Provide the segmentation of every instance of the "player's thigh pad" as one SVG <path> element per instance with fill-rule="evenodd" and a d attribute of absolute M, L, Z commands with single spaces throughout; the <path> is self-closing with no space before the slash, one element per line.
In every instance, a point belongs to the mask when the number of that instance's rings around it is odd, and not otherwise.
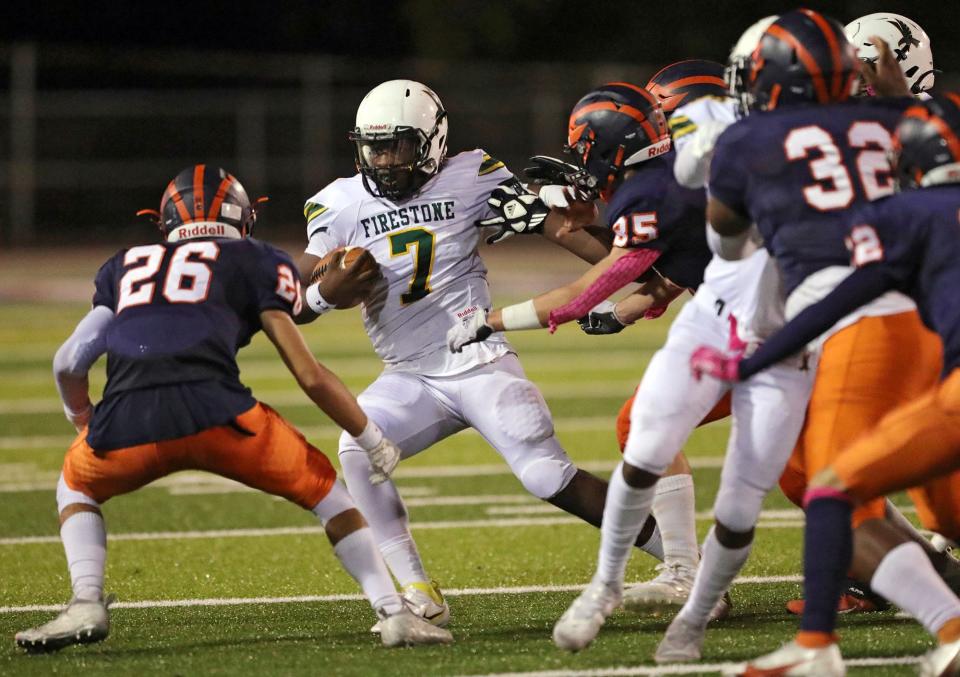
<path fill-rule="evenodd" d="M 803 424 L 805 408 L 812 384 L 812 374 L 795 366 L 777 365 L 733 387 L 733 420 L 714 511 L 717 520 L 734 531 L 746 531 L 754 526 L 759 516 L 765 495 L 775 486 L 792 451 Z"/>
<path fill-rule="evenodd" d="M 508 354 L 495 361 L 469 372 L 456 384 L 456 393 L 449 383 L 451 396 L 457 398 L 467 423 L 478 431 L 504 458 L 515 475 L 529 492 L 542 499 L 550 498 L 561 491 L 576 473 L 576 468 L 555 437 L 552 418 L 546 403 L 538 388 L 527 379 L 516 356 Z"/>
<path fill-rule="evenodd" d="M 87 496 L 97 503 L 102 503 L 113 497 L 133 491 L 169 473 L 163 465 L 155 444 L 141 445 L 104 452 L 96 452 L 86 443 L 85 431 L 75 439 L 65 455 L 62 476 L 66 488 Z"/>
<path fill-rule="evenodd" d="M 662 474 L 680 450 L 691 432 L 715 406 L 728 389 L 727 385 L 710 378 L 694 379 L 688 362 L 692 353 L 699 345 L 708 344 L 723 349 L 728 339 L 718 325 L 717 318 L 694 303 L 687 303 L 672 326 L 666 343 L 651 359 L 634 398 L 630 420 L 630 429 L 624 453 L 624 460 L 631 465 L 658 475 Z"/>
<path fill-rule="evenodd" d="M 444 395 L 428 385 L 422 378 L 410 373 L 396 372 L 384 372 L 358 396 L 358 403 L 364 411 L 380 428 L 385 436 L 400 447 L 403 459 L 412 456 L 466 427 L 463 420 Z M 353 437 L 344 431 L 340 436 L 339 451 L 341 456 L 349 452 L 364 453 Z"/>

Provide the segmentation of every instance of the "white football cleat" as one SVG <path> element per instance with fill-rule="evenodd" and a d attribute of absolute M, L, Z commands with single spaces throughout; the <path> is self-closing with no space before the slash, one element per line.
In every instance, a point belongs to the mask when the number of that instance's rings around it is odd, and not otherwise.
<path fill-rule="evenodd" d="M 431 624 L 440 627 L 444 627 L 450 622 L 450 610 L 436 581 L 414 583 L 405 587 L 401 597 L 414 614 L 423 618 Z M 381 622 L 377 622 L 369 631 L 375 634 L 380 633 Z"/>
<path fill-rule="evenodd" d="M 658 663 L 691 662 L 700 660 L 707 627 L 687 623 L 681 615 L 677 615 L 672 621 L 654 654 L 654 660 Z"/>
<path fill-rule="evenodd" d="M 621 604 L 621 591 L 610 587 L 601 581 L 592 581 L 576 599 L 556 623 L 553 630 L 553 641 L 557 647 L 570 651 L 578 651 L 588 646 L 594 640 L 607 617 Z"/>
<path fill-rule="evenodd" d="M 960 673 L 960 639 L 952 642 L 941 645 L 925 654 L 919 666 L 919 677 L 957 677 Z"/>
<path fill-rule="evenodd" d="M 629 612 L 650 615 L 655 617 L 677 612 L 686 602 L 692 591 L 696 570 L 679 563 L 661 563 L 654 569 L 660 573 L 653 579 L 630 587 L 623 593 L 623 608 Z M 731 611 L 732 602 L 728 593 L 724 593 L 712 611 L 708 620 L 712 621 L 726 618 Z"/>
<path fill-rule="evenodd" d="M 103 640 L 109 635 L 109 617 L 108 606 L 114 602 L 113 595 L 104 600 L 85 600 L 74 598 L 56 618 L 42 625 L 16 633 L 15 642 L 29 653 L 39 653 L 52 652 L 74 644 L 96 643 Z"/>
<path fill-rule="evenodd" d="M 775 651 L 746 663 L 724 671 L 723 675 L 736 675 L 746 677 L 757 677 L 765 675 L 776 675 L 786 677 L 845 677 L 846 671 L 838 645 L 834 643 L 821 648 L 809 648 L 798 645 L 795 641 L 791 641 Z"/>
<path fill-rule="evenodd" d="M 438 644 L 448 644 L 453 642 L 452 634 L 446 629 L 434 626 L 405 607 L 402 611 L 384 618 L 380 620 L 380 638 L 384 647 L 393 647 Z"/>

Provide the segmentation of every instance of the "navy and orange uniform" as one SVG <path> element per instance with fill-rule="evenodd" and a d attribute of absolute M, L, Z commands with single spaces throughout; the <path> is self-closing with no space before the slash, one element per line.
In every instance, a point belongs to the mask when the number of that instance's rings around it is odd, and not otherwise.
<path fill-rule="evenodd" d="M 886 156 L 896 124 L 913 99 L 866 99 L 826 105 L 798 103 L 752 114 L 731 125 L 719 138 L 711 164 L 710 194 L 713 198 L 757 225 L 768 251 L 777 259 L 783 279 L 788 319 L 827 294 L 851 273 L 845 240 L 854 210 L 893 192 L 892 176 Z M 892 292 L 857 310 L 832 327 L 823 340 L 805 425 L 788 466 L 790 479 L 805 475 L 808 480 L 833 461 L 838 453 L 889 411 L 911 400 L 935 384 L 942 364 L 939 340 L 924 327 L 909 297 Z M 854 524 L 884 515 L 883 500 L 863 505 L 854 513 Z M 901 358 L 902 345 L 911 345 L 914 369 L 898 374 L 888 368 L 891 361 Z M 781 482 L 781 487 L 791 500 L 799 501 L 806 486 L 796 481 Z"/>
<path fill-rule="evenodd" d="M 746 378 L 794 352 L 856 308 L 895 288 L 914 299 L 924 323 L 943 339 L 943 381 L 892 412 L 840 454 L 832 466 L 850 494 L 862 502 L 900 489 L 924 485 L 911 493 L 925 526 L 953 538 L 960 536 L 960 474 L 949 472 L 960 467 L 960 426 L 955 419 L 960 411 L 960 301 L 955 292 L 960 284 L 960 186 L 948 185 L 904 192 L 872 204 L 857 213 L 847 234 L 848 254 L 857 270 L 820 302 L 806 309 L 739 365 L 741 378 Z M 899 379 L 914 369 L 912 344 L 894 346 L 901 358 L 885 366 Z"/>
<path fill-rule="evenodd" d="M 636 173 L 623 181 L 607 204 L 606 215 L 607 223 L 614 235 L 613 246 L 633 249 L 652 249 L 660 254 L 652 266 L 659 274 L 679 286 L 695 290 L 703 281 L 703 272 L 711 257 L 706 241 L 705 228 L 706 195 L 703 189 L 689 189 L 679 185 L 674 177 L 673 168 L 675 153 L 671 151 L 636 166 Z"/>
<path fill-rule="evenodd" d="M 261 329 L 260 312 L 277 310 L 294 315 L 300 302 L 297 272 L 288 255 L 268 244 L 250 238 L 236 239 L 216 238 L 144 245 L 122 250 L 100 267 L 93 304 L 111 309 L 115 316 L 106 329 L 107 383 L 86 432 L 76 439 L 65 460 L 64 477 L 69 485 L 100 501 L 132 490 L 162 476 L 181 469 L 208 470 L 289 499 L 311 509 L 331 487 L 336 475 L 328 460 L 273 410 L 257 401 L 241 381 L 235 355 Z"/>
<path fill-rule="evenodd" d="M 846 266 L 850 260 L 844 243 L 849 210 L 892 192 L 892 179 L 885 154 L 892 144 L 892 134 L 901 115 L 914 100 L 906 99 L 866 99 L 829 105 L 796 105 L 748 115 L 727 128 L 718 140 L 711 163 L 710 193 L 713 198 L 755 223 L 770 253 L 778 259 L 788 296 L 808 276 L 830 265 Z"/>

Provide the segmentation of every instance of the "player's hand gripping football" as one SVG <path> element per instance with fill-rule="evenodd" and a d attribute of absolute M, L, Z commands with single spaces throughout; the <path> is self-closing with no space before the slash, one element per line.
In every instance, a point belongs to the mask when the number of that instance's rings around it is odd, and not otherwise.
<path fill-rule="evenodd" d="M 376 485 L 380 484 L 388 480 L 398 464 L 401 457 L 401 451 L 392 441 L 384 437 L 376 446 L 371 449 L 367 450 L 372 470 L 369 476 L 371 484 Z"/>
<path fill-rule="evenodd" d="M 494 244 L 517 234 L 537 233 L 543 231 L 543 223 L 550 211 L 548 207 L 535 195 L 526 190 L 515 177 L 498 185 L 491 193 L 487 203 L 494 213 L 492 217 L 478 221 L 477 225 L 481 227 L 498 227 L 498 231 L 486 239 L 487 244 Z"/>
<path fill-rule="evenodd" d="M 472 314 L 464 323 L 455 325 L 448 330 L 447 337 L 447 344 L 450 351 L 458 353 L 462 351 L 463 347 L 470 344 L 486 340 L 493 332 L 493 328 L 486 321 L 486 311 L 481 310 Z"/>
<path fill-rule="evenodd" d="M 739 355 L 735 356 L 729 356 L 712 346 L 700 346 L 692 354 L 690 360 L 691 370 L 696 380 L 700 380 L 705 374 L 722 381 L 731 382 L 739 382 L 739 364 L 743 358 Z"/>
<path fill-rule="evenodd" d="M 319 290 L 322 297 L 333 307 L 348 307 L 354 304 L 358 298 L 366 298 L 380 277 L 377 268 L 362 270 L 362 259 L 358 258 L 343 267 L 342 262 L 347 253 L 347 249 L 336 253 L 319 279 Z M 311 284 L 317 281 L 316 277 L 310 280 Z"/>

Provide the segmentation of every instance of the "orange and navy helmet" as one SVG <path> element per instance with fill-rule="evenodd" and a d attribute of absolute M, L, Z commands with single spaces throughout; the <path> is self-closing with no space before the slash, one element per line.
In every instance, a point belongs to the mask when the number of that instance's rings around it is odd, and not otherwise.
<path fill-rule="evenodd" d="M 960 183 L 960 94 L 954 92 L 935 93 L 930 100 L 920 102 L 906 110 L 896 129 L 891 164 L 899 190 L 951 183 Z"/>
<path fill-rule="evenodd" d="M 578 101 L 570 114 L 566 152 L 571 153 L 579 166 L 596 179 L 601 198 L 607 200 L 621 180 L 624 169 L 667 152 L 671 146 L 670 138 L 661 104 L 654 95 L 642 88 L 628 83 L 615 82 L 606 84 L 588 93 Z"/>
<path fill-rule="evenodd" d="M 750 110 L 769 110 L 785 105 L 810 102 L 823 104 L 846 101 L 856 91 L 861 64 L 840 23 L 815 11 L 803 8 L 785 13 L 769 26 L 763 34 L 757 47 L 744 67 L 749 70 L 739 80 L 746 91 L 745 103 Z"/>
<path fill-rule="evenodd" d="M 156 218 L 163 238 L 172 241 L 197 237 L 223 236 L 228 237 L 245 237 L 251 235 L 256 217 L 256 211 L 244 188 L 236 178 L 221 168 L 199 164 L 185 169 L 170 181 L 163 194 L 159 212 L 152 210 L 141 210 L 137 215 L 150 215 Z M 257 202 L 265 201 L 266 198 L 260 198 Z"/>
<path fill-rule="evenodd" d="M 728 93 L 724 75 L 724 66 L 717 62 L 698 59 L 690 59 L 674 63 L 663 68 L 652 77 L 644 87 L 660 99 L 665 114 L 669 118 L 673 111 L 679 107 L 704 96 L 727 97 Z"/>

